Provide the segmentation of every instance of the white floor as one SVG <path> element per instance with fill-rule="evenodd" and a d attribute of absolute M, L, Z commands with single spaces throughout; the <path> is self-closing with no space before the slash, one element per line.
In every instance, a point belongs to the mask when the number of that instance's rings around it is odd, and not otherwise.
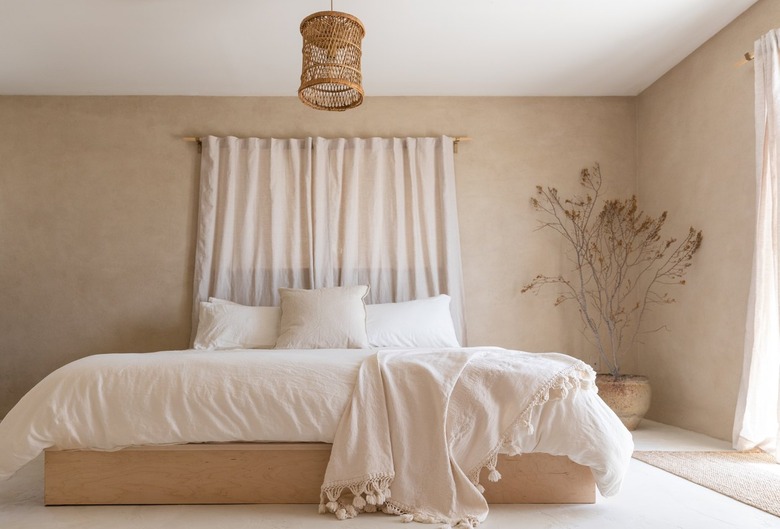
<path fill-rule="evenodd" d="M 480 528 L 489 529 L 700 529 L 749 529 L 780 528 L 780 519 L 633 459 L 620 495 L 610 498 L 598 498 L 596 505 L 555 505 L 493 506 L 488 519 Z M 338 521 L 329 516 L 319 515 L 315 506 L 153 506 L 131 507 L 44 507 L 42 500 L 42 461 L 40 457 L 8 481 L 0 483 L 0 529 L 135 529 L 142 528 L 193 529 L 366 529 L 398 527 L 400 518 L 381 514 L 361 515 L 354 520 Z M 634 434 L 637 450 L 721 450 L 730 448 L 729 443 L 645 420 Z"/>

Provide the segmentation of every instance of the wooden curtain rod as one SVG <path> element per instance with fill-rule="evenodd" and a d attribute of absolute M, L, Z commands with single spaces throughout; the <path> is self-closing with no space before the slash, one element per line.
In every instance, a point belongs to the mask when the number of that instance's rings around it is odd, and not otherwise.
<path fill-rule="evenodd" d="M 453 148 L 455 153 L 458 153 L 458 146 L 460 142 L 472 141 L 472 138 L 467 136 L 453 136 Z M 198 144 L 198 152 L 201 152 L 202 144 L 200 137 L 194 136 L 188 136 L 186 137 L 182 137 L 182 140 L 189 142 L 194 142 Z"/>

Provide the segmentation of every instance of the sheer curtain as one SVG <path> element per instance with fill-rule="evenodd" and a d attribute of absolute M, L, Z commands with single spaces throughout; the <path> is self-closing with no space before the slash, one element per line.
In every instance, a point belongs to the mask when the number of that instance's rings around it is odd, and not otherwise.
<path fill-rule="evenodd" d="M 773 453 L 779 461 L 778 435 L 780 404 L 780 274 L 780 227 L 778 223 L 780 212 L 778 189 L 778 155 L 780 123 L 780 31 L 776 29 L 761 37 L 755 44 L 755 91 L 757 158 L 757 221 L 752 280 L 746 332 L 745 355 L 733 437 L 735 448 L 742 450 L 758 447 Z"/>
<path fill-rule="evenodd" d="M 446 293 L 452 297 L 451 310 L 461 343 L 465 344 L 462 278 L 454 173 L 453 143 L 451 138 L 260 139 L 211 136 L 203 139 L 200 197 L 194 285 L 194 310 L 196 318 L 198 302 L 212 296 L 250 305 L 279 305 L 278 287 L 311 288 L 358 284 L 370 284 L 369 303 L 411 300 Z"/>

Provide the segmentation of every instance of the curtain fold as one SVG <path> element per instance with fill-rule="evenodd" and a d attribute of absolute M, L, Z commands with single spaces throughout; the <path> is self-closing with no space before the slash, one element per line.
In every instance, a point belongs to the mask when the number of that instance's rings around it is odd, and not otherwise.
<path fill-rule="evenodd" d="M 757 183 L 757 196 L 756 237 L 746 331 L 744 363 L 735 419 L 733 441 L 735 448 L 745 450 L 757 447 L 774 454 L 779 462 L 778 439 L 780 419 L 780 244 L 778 177 L 778 133 L 780 129 L 780 30 L 774 29 L 755 42 L 755 96 Z"/>
<path fill-rule="evenodd" d="M 443 294 L 451 295 L 453 320 L 461 343 L 465 344 L 465 324 L 452 138 L 434 138 L 264 139 L 209 136 L 203 140 L 193 308 L 196 329 L 198 302 L 213 296 L 249 305 L 279 305 L 279 287 L 310 288 L 360 284 L 370 284 L 369 303 L 403 301 Z"/>

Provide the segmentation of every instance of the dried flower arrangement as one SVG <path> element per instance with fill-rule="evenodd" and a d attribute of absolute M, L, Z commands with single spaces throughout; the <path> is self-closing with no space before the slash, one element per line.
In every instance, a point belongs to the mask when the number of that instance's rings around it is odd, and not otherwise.
<path fill-rule="evenodd" d="M 650 305 L 675 303 L 666 290 L 669 286 L 685 284 L 684 277 L 692 258 L 702 244 L 702 232 L 691 227 L 686 237 L 679 242 L 677 238 L 662 239 L 661 232 L 667 217 L 667 211 L 655 218 L 638 209 L 636 197 L 619 200 L 604 200 L 600 212 L 597 208 L 602 192 L 602 178 L 599 165 L 595 164 L 593 168 L 581 170 L 580 184 L 587 190 L 584 197 L 562 198 L 556 188 L 537 186 L 536 196 L 531 199 L 532 206 L 544 216 L 539 229 L 548 228 L 560 234 L 567 243 L 574 266 L 568 277 L 539 275 L 522 288 L 522 292 L 538 292 L 543 285 L 558 284 L 564 288 L 554 305 L 570 300 L 576 301 L 585 329 L 585 334 L 598 350 L 602 365 L 617 379 L 621 374 L 621 359 L 635 344 L 640 333 L 642 319 Z"/>

